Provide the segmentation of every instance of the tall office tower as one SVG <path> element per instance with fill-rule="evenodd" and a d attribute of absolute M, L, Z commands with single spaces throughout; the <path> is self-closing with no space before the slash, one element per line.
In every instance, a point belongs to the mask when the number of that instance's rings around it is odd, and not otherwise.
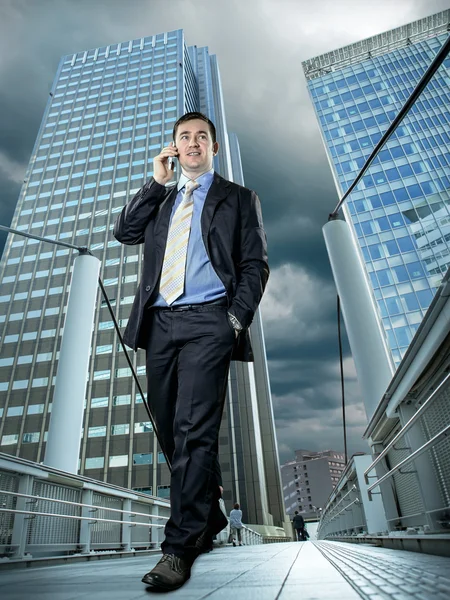
<path fill-rule="evenodd" d="M 296 450 L 295 455 L 295 460 L 288 461 L 281 466 L 283 490 L 286 512 L 292 517 L 297 509 L 305 518 L 316 518 L 320 516 L 319 509 L 325 505 L 329 496 L 336 485 L 345 468 L 345 460 L 343 454 L 333 450 L 322 451 Z"/>
<path fill-rule="evenodd" d="M 399 363 L 421 321 L 450 262 L 450 137 L 448 131 L 450 118 L 449 75 L 450 59 L 447 58 L 421 96 L 343 207 L 343 212 L 351 230 L 372 288 L 380 319 L 394 363 Z M 407 99 L 449 34 L 450 9 L 440 13 L 303 62 L 304 72 L 339 195 L 347 190 L 372 150 Z"/>
<path fill-rule="evenodd" d="M 138 282 L 142 256 L 142 246 L 123 247 L 111 236 L 112 224 L 126 202 L 152 174 L 152 159 L 171 139 L 175 119 L 187 111 L 201 110 L 215 122 L 221 148 L 214 167 L 224 176 L 242 184 L 242 172 L 236 136 L 228 137 L 218 66 L 206 48 L 186 47 L 182 30 L 176 31 L 82 52 L 61 58 L 11 227 L 90 248 L 102 261 L 101 276 L 121 327 L 125 327 Z M 61 335 L 73 256 L 70 250 L 9 235 L 1 264 L 0 318 L 4 328 L 0 346 L 1 451 L 37 461 L 43 460 Z M 93 336 L 80 460 L 80 474 L 165 497 L 169 494 L 170 475 L 116 335 L 106 302 L 99 296 Z M 219 440 L 226 504 L 238 501 L 244 506 L 246 523 L 281 524 L 284 514 L 274 424 L 260 317 L 258 313 L 251 331 L 257 359 L 255 365 L 232 363 L 228 396 Z M 132 357 L 142 385 L 146 389 L 144 351 Z"/>

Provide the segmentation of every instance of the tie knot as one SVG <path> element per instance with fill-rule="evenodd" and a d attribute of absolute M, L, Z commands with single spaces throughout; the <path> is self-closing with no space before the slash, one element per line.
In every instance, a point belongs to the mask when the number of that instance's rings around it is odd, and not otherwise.
<path fill-rule="evenodd" d="M 199 187 L 201 185 L 195 180 L 189 180 L 185 185 L 185 193 L 187 196 L 191 195 L 193 191 Z"/>

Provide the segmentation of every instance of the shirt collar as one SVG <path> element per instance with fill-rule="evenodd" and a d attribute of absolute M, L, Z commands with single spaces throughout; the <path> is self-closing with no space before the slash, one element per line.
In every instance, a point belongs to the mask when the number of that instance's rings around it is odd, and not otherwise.
<path fill-rule="evenodd" d="M 201 186 L 203 186 L 211 182 L 214 174 L 214 168 L 204 173 L 195 179 Z M 190 179 L 183 173 L 181 173 L 177 186 L 178 192 L 182 189 Z"/>

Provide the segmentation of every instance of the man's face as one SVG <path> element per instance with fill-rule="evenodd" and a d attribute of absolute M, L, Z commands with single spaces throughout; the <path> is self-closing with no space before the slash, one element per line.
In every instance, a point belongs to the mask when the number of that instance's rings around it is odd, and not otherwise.
<path fill-rule="evenodd" d="M 193 172 L 204 173 L 212 168 L 213 158 L 217 152 L 219 147 L 218 143 L 213 144 L 211 135 L 208 124 L 204 121 L 200 119 L 193 119 L 179 125 L 176 134 L 175 144 L 179 153 L 178 157 L 181 167 L 187 171 Z"/>

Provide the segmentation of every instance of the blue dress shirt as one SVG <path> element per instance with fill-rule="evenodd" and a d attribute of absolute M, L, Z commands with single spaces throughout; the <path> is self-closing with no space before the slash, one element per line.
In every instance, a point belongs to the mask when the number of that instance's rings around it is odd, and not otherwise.
<path fill-rule="evenodd" d="M 187 251 L 186 275 L 184 292 L 172 305 L 200 304 L 213 301 L 226 296 L 225 287 L 217 275 L 208 257 L 203 241 L 201 229 L 201 216 L 207 194 L 214 178 L 214 170 L 212 169 L 195 179 L 201 185 L 193 193 L 194 205 Z M 183 197 L 182 190 L 189 178 L 182 174 L 177 185 L 178 193 L 171 212 L 170 223 Z M 163 307 L 168 305 L 159 293 L 153 305 Z"/>

